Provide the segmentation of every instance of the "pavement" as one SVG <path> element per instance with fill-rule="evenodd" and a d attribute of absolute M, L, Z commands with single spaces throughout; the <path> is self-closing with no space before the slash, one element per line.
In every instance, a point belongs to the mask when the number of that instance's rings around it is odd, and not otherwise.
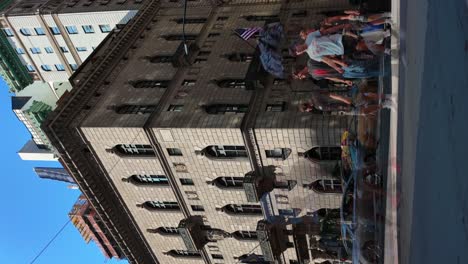
<path fill-rule="evenodd" d="M 434 263 L 463 264 L 468 263 L 468 173 L 463 169 L 467 161 L 468 135 L 468 105 L 465 100 L 468 96 L 468 1 L 464 0 L 401 0 L 399 4 L 400 23 L 399 70 L 398 88 L 399 100 L 399 109 L 396 121 L 396 164 L 391 171 L 396 173 L 398 186 L 398 261 L 402 264 Z"/>

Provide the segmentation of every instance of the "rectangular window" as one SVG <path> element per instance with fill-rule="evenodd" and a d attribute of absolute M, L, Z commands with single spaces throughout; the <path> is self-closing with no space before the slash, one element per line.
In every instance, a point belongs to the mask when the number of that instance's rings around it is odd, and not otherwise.
<path fill-rule="evenodd" d="M 40 48 L 34 47 L 29 49 L 32 50 L 30 51 L 34 54 L 40 54 L 41 52 Z"/>
<path fill-rule="evenodd" d="M 162 36 L 165 40 L 170 41 L 178 41 L 183 40 L 183 35 L 181 34 L 175 34 L 173 35 L 166 35 Z M 186 34 L 185 37 L 186 40 L 194 40 L 196 39 L 198 35 L 190 34 Z"/>
<path fill-rule="evenodd" d="M 62 47 L 64 46 L 60 47 L 60 50 L 64 53 L 68 53 L 69 52 L 67 47 Z"/>
<path fill-rule="evenodd" d="M 18 54 L 25 54 L 25 53 L 24 49 L 20 48 L 16 48 L 17 55 Z"/>
<path fill-rule="evenodd" d="M 276 148 L 272 150 L 265 150 L 266 156 L 268 158 L 282 158 L 283 156 L 283 149 L 281 148 Z"/>
<path fill-rule="evenodd" d="M 20 31 L 21 34 L 25 36 L 31 36 L 31 32 L 30 29 L 26 28 L 21 28 Z"/>
<path fill-rule="evenodd" d="M 78 31 L 76 26 L 67 26 L 65 27 L 69 35 L 70 34 L 78 34 Z"/>
<path fill-rule="evenodd" d="M 180 112 L 183 110 L 183 105 L 170 105 L 167 111 Z"/>
<path fill-rule="evenodd" d="M 208 20 L 205 18 L 185 18 L 185 20 L 182 18 L 178 18 L 180 19 L 174 19 L 174 21 L 178 24 L 183 24 L 181 23 L 190 24 L 202 24 L 206 22 Z"/>
<path fill-rule="evenodd" d="M 50 29 L 53 35 L 60 35 L 61 33 L 58 27 L 50 27 Z"/>
<path fill-rule="evenodd" d="M 44 29 L 40 27 L 36 28 L 34 28 L 35 31 L 37 35 L 45 35 Z"/>
<path fill-rule="evenodd" d="M 295 213 L 293 209 L 279 209 L 278 212 L 279 210 L 279 215 L 286 216 L 295 216 Z"/>
<path fill-rule="evenodd" d="M 7 37 L 11 37 L 15 35 L 14 34 L 12 30 L 8 28 L 7 28 L 3 29 L 3 30 Z"/>
<path fill-rule="evenodd" d="M 206 58 L 199 58 L 195 59 L 194 63 L 197 64 L 204 62 L 208 61 L 207 60 Z"/>
<path fill-rule="evenodd" d="M 99 27 L 102 33 L 107 33 L 111 31 L 111 29 L 110 25 L 99 25 Z"/>
<path fill-rule="evenodd" d="M 200 51 L 198 54 L 198 56 L 209 56 L 211 52 L 209 51 Z"/>
<path fill-rule="evenodd" d="M 230 17 L 225 16 L 221 16 L 217 18 L 217 21 L 224 21 L 228 19 Z"/>
<path fill-rule="evenodd" d="M 176 148 L 167 148 L 167 151 L 170 156 L 183 156 L 182 151 L 180 149 Z"/>
<path fill-rule="evenodd" d="M 55 52 L 53 50 L 52 47 L 45 47 L 45 48 L 46 53 L 50 53 L 48 54 L 53 53 Z"/>
<path fill-rule="evenodd" d="M 50 71 L 53 69 L 48 65 L 41 65 L 42 70 L 46 71 Z"/>
<path fill-rule="evenodd" d="M 208 38 L 212 38 L 215 37 L 220 36 L 220 33 L 210 33 L 208 36 Z"/>
<path fill-rule="evenodd" d="M 27 67 L 28 72 L 35 72 L 35 68 L 31 65 L 27 65 L 26 67 Z"/>
<path fill-rule="evenodd" d="M 214 245 L 208 245 L 209 252 L 210 251 L 219 251 L 219 247 Z"/>
<path fill-rule="evenodd" d="M 87 34 L 93 33 L 95 32 L 93 27 L 91 26 L 93 25 L 83 25 L 82 27 L 84 32 Z"/>
<path fill-rule="evenodd" d="M 64 65 L 60 64 L 55 64 L 55 69 L 56 67 L 57 71 L 65 71 L 65 69 Z"/>
<path fill-rule="evenodd" d="M 268 112 L 281 112 L 285 111 L 286 105 L 286 103 L 284 102 L 276 102 L 278 103 L 271 104 L 267 104 L 265 111 Z"/>
<path fill-rule="evenodd" d="M 78 69 L 78 65 L 76 64 L 69 64 L 72 70 L 74 71 Z"/>
<path fill-rule="evenodd" d="M 180 181 L 182 185 L 194 185 L 194 183 L 192 179 L 188 178 L 180 178 Z"/>
<path fill-rule="evenodd" d="M 87 48 L 85 47 L 76 47 L 76 49 L 78 52 L 82 52 L 87 51 Z"/>
<path fill-rule="evenodd" d="M 205 211 L 203 206 L 201 205 L 191 205 L 192 210 L 195 211 Z"/>
<path fill-rule="evenodd" d="M 301 10 L 303 11 L 294 12 L 292 15 L 292 17 L 302 17 L 300 18 L 304 17 L 307 17 L 307 11 L 305 10 Z"/>
<path fill-rule="evenodd" d="M 215 259 L 224 259 L 222 255 L 220 254 L 211 254 L 212 258 Z"/>

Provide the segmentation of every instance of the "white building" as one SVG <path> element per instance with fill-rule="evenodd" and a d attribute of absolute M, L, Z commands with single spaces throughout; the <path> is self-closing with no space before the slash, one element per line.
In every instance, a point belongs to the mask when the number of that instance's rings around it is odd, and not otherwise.
<path fill-rule="evenodd" d="M 0 21 L 2 29 L 11 45 L 15 50 L 21 61 L 35 81 L 43 81 L 49 83 L 65 81 L 69 78 L 81 63 L 85 60 L 107 35 L 110 31 L 118 25 L 127 23 L 135 14 L 141 1 L 137 0 L 127 1 L 117 0 L 107 1 L 86 1 L 76 0 L 60 1 L 54 0 L 50 1 L 44 0 L 16 0 L 2 10 Z"/>
<path fill-rule="evenodd" d="M 73 73 L 114 28 L 122 26 L 128 22 L 137 12 L 143 0 L 88 0 L 6 0 L 0 3 L 0 25 L 4 34 L 0 33 L 1 46 L 0 55 L 0 73 L 10 87 L 10 90 L 23 98 L 30 97 L 29 102 L 21 107 L 14 106 L 13 110 L 21 122 L 25 124 L 32 136 L 32 141 L 27 142 L 24 148 L 35 142 L 39 150 L 53 152 L 52 147 L 40 128 L 40 122 L 30 118 L 30 113 L 25 112 L 34 101 L 42 102 L 46 99 L 48 105 L 54 109 L 56 102 L 66 89 L 61 89 L 65 86 L 71 87 L 67 80 Z M 29 159 L 28 157 L 20 154 L 23 159 Z M 41 160 L 41 155 L 34 158 Z"/>

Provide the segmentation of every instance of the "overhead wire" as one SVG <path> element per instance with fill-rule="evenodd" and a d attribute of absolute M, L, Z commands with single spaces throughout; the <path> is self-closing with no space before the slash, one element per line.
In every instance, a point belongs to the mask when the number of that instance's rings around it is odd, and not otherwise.
<path fill-rule="evenodd" d="M 71 221 L 71 219 L 69 219 L 62 227 L 49 241 L 42 249 L 34 258 L 29 264 L 33 264 L 45 251 L 52 243 L 62 232 L 67 226 Z"/>

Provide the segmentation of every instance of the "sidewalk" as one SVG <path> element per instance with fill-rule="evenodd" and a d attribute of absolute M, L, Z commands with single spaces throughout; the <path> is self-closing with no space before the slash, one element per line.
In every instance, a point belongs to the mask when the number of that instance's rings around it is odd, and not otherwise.
<path fill-rule="evenodd" d="M 388 137 L 387 184 L 386 213 L 385 241 L 384 248 L 384 264 L 398 264 L 398 227 L 397 223 L 398 197 L 397 187 L 398 165 L 397 153 L 398 109 L 398 104 L 395 112 L 390 113 L 390 124 Z M 400 0 L 392 0 L 392 19 L 394 23 L 392 27 L 391 47 L 392 51 L 391 68 L 391 91 L 386 91 L 392 93 L 397 99 L 399 92 L 399 68 L 400 36 Z"/>
<path fill-rule="evenodd" d="M 438 263 L 468 263 L 468 179 L 466 171 L 466 149 L 468 145 L 468 107 L 466 100 L 468 93 L 468 21 L 467 17 L 468 3 L 464 0 L 439 1 L 435 0 L 409 0 L 400 2 L 402 12 L 400 21 L 405 22 L 400 25 L 401 52 L 399 97 L 400 115 L 398 130 L 397 154 L 401 167 L 399 186 L 401 199 L 398 213 L 399 235 L 399 263 L 404 264 L 423 263 L 427 264 Z"/>

